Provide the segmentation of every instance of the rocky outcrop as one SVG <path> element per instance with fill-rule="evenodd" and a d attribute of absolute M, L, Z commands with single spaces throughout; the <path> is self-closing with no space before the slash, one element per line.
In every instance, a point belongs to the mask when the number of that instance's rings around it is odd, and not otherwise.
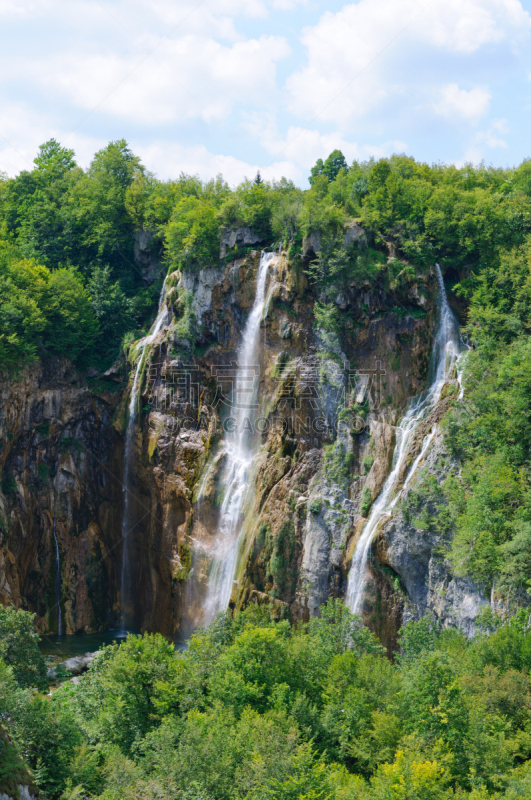
<path fill-rule="evenodd" d="M 119 540 L 122 495 L 121 478 L 121 439 L 112 428 L 111 419 L 120 397 L 121 379 L 94 378 L 89 383 L 65 362 L 49 361 L 28 369 L 16 379 L 8 377 L 0 384 L 0 464 L 2 471 L 0 502 L 0 602 L 36 611 L 41 631 L 57 631 L 58 609 L 55 587 L 56 553 L 54 534 L 58 541 L 61 579 L 59 600 L 65 632 L 104 630 L 113 623 L 116 599 L 116 563 L 113 554 Z"/>
<path fill-rule="evenodd" d="M 245 247 L 254 247 L 262 242 L 263 238 L 249 227 L 240 227 L 236 228 L 227 228 L 223 231 L 221 236 L 220 259 L 224 259 L 229 253 L 235 249 L 240 250 Z"/>
<path fill-rule="evenodd" d="M 17 784 L 17 788 L 16 793 L 10 794 L 4 793 L 0 793 L 0 800 L 35 800 L 38 796 L 36 786 L 34 790 L 35 794 L 30 791 L 30 787 L 26 785 L 21 784 Z"/>
<path fill-rule="evenodd" d="M 399 580 L 400 591 L 403 596 L 403 624 L 412 619 L 418 620 L 428 612 L 445 627 L 458 627 L 469 637 L 475 634 L 477 617 L 489 603 L 482 588 L 469 579 L 455 576 L 446 555 L 452 532 L 440 532 L 432 525 L 420 522 L 423 509 L 433 514 L 437 513 L 430 496 L 421 494 L 429 475 L 434 477 L 440 485 L 449 473 L 449 457 L 445 449 L 443 436 L 439 433 L 428 451 L 420 469 L 412 480 L 409 490 L 419 492 L 422 499 L 412 519 L 400 507 L 383 529 L 376 545 L 379 563 L 388 567 Z"/>
<path fill-rule="evenodd" d="M 370 232 L 365 229 L 360 225 L 358 220 L 350 220 L 344 227 L 342 241 L 340 240 L 341 245 L 345 248 L 357 247 L 361 252 L 367 248 L 372 239 Z M 320 230 L 313 230 L 304 239 L 302 246 L 302 257 L 306 262 L 316 257 L 318 253 L 322 250 L 325 239 Z"/>
<path fill-rule="evenodd" d="M 47 675 L 50 680 L 56 680 L 63 673 L 68 673 L 74 676 L 77 676 L 87 671 L 97 651 L 95 652 L 89 652 L 82 656 L 76 656 L 55 664 L 55 666 L 48 668 Z"/>
<path fill-rule="evenodd" d="M 135 266 L 141 270 L 143 281 L 147 284 L 151 284 L 162 276 L 163 271 L 162 260 L 162 248 L 160 240 L 153 231 L 147 230 L 142 228 L 134 233 L 134 256 Z"/>
<path fill-rule="evenodd" d="M 312 297 L 298 268 L 282 255 L 275 263 L 270 279 L 256 377 L 259 381 L 261 403 L 249 424 L 263 443 L 254 465 L 253 494 L 246 507 L 240 564 L 231 602 L 238 607 L 252 601 L 273 603 L 281 615 L 285 609 L 305 619 L 329 595 L 343 596 L 352 538 L 362 523 L 360 505 L 365 486 L 375 496 L 388 470 L 397 411 L 423 387 L 428 367 L 432 320 L 433 286 L 410 284 L 402 295 L 381 284 L 345 288 L 343 301 L 347 326 L 341 337 L 315 330 Z M 225 463 L 223 426 L 231 422 L 230 392 L 243 323 L 253 304 L 260 251 L 254 251 L 224 266 L 171 278 L 168 299 L 173 308 L 173 322 L 161 331 L 149 353 L 134 463 L 135 524 L 130 542 L 133 584 L 137 586 L 136 625 L 181 637 L 201 621 L 201 605 L 207 578 L 205 554 L 215 536 L 220 503 L 220 476 Z M 196 328 L 195 341 L 184 346 L 180 334 L 181 318 L 192 310 Z M 352 238 L 364 248 L 363 233 L 353 225 Z M 416 313 L 397 311 L 406 299 Z"/>
<path fill-rule="evenodd" d="M 300 260 L 291 263 L 286 252 L 276 260 L 268 285 L 259 360 L 250 379 L 259 381 L 260 405 L 249 420 L 250 429 L 262 444 L 253 466 L 253 492 L 245 506 L 239 567 L 230 602 L 237 608 L 251 602 L 271 602 L 278 613 L 307 620 L 329 596 L 344 596 L 350 559 L 357 538 L 390 469 L 396 426 L 410 399 L 426 386 L 433 329 L 435 289 L 433 275 L 416 275 L 410 267 L 391 281 L 386 277 L 342 287 L 333 300 L 341 318 L 341 330 L 315 329 L 314 302 Z M 134 627 L 181 638 L 201 621 L 201 604 L 208 575 L 204 552 L 215 537 L 221 499 L 220 477 L 225 463 L 224 430 L 230 424 L 234 371 L 242 329 L 253 302 L 260 251 L 253 250 L 233 260 L 195 273 L 173 273 L 167 281 L 168 322 L 146 351 L 131 474 L 131 527 L 128 533 Z M 39 366 L 1 384 L 0 424 L 2 474 L 0 564 L 0 600 L 37 611 L 41 630 L 56 631 L 54 531 L 59 543 L 62 617 L 67 632 L 102 630 L 119 619 L 123 492 L 122 481 L 124 434 L 129 397 L 125 374 L 115 370 L 87 381 L 64 363 Z M 446 624 L 457 624 L 471 632 L 479 600 L 476 588 L 451 576 L 447 564 L 436 556 L 438 542 L 396 515 L 382 528 L 375 543 L 373 577 L 363 615 L 391 649 L 402 619 L 417 618 L 429 608 Z M 221 254 L 255 246 L 260 238 L 249 228 L 225 231 Z M 364 251 L 369 237 L 356 221 L 345 228 L 344 245 Z M 306 238 L 304 256 L 311 259 L 320 248 L 320 233 Z M 416 458 L 428 428 L 412 444 L 411 459 Z M 426 423 L 433 429 L 445 407 Z"/>

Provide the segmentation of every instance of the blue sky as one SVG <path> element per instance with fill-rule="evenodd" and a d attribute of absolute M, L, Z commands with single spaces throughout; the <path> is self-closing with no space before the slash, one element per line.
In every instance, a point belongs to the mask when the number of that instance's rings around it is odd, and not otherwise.
<path fill-rule="evenodd" d="M 0 0 L 0 169 L 11 175 L 30 167 L 39 144 L 53 136 L 75 150 L 80 165 L 87 166 L 94 152 L 111 140 L 124 137 L 146 165 L 161 178 L 177 177 L 181 171 L 207 178 L 221 172 L 232 185 L 260 169 L 266 179 L 287 176 L 303 187 L 314 161 L 339 146 L 349 161 L 402 151 L 429 162 L 514 164 L 531 155 L 531 0 L 359 0 L 353 3 L 312 0 L 7 0 Z"/>

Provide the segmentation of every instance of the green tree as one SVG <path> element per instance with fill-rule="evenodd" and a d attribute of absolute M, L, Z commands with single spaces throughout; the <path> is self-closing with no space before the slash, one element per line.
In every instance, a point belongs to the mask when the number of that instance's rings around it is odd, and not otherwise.
<path fill-rule="evenodd" d="M 12 668 L 14 677 L 20 687 L 34 687 L 45 689 L 48 685 L 45 662 L 38 648 L 39 637 L 34 627 L 35 614 L 23 610 L 0 606 L 0 656 L 8 666 Z"/>
<path fill-rule="evenodd" d="M 47 290 L 50 272 L 31 261 L 20 259 L 16 251 L 2 247 L 0 242 L 0 371 L 16 371 L 37 359 L 41 337 L 45 330 L 47 322 L 42 306 L 42 298 Z"/>
<path fill-rule="evenodd" d="M 328 179 L 331 182 L 335 181 L 339 174 L 340 170 L 348 171 L 348 166 L 345 158 L 343 154 L 340 150 L 336 149 L 330 153 L 323 165 L 322 172 Z"/>
<path fill-rule="evenodd" d="M 98 331 L 98 323 L 88 295 L 77 272 L 72 269 L 60 269 L 52 273 L 42 298 L 43 312 L 46 318 L 45 345 L 56 353 L 75 361 L 89 354 L 92 346 L 96 340 Z"/>
<path fill-rule="evenodd" d="M 166 245 L 169 259 L 173 266 L 182 269 L 196 271 L 206 267 L 215 265 L 219 260 L 219 226 L 216 210 L 207 201 L 190 196 L 177 201 L 170 221 L 166 229 Z"/>
<path fill-rule="evenodd" d="M 330 153 L 326 160 L 318 159 L 315 165 L 311 169 L 309 181 L 311 186 L 314 184 L 319 175 L 323 175 L 327 178 L 328 182 L 333 182 L 337 177 L 341 169 L 348 172 L 348 165 L 344 156 L 340 150 L 336 149 Z"/>
<path fill-rule="evenodd" d="M 105 363 L 117 355 L 118 348 L 125 333 L 132 328 L 131 304 L 122 290 L 118 281 L 112 282 L 109 265 L 104 267 L 95 269 L 87 285 L 87 292 L 90 298 L 90 303 L 98 324 L 98 330 L 97 349 Z"/>
<path fill-rule="evenodd" d="M 176 656 L 174 647 L 159 634 L 147 634 L 143 636 L 129 636 L 121 646 L 110 646 L 99 652 L 87 675 L 82 678 L 76 698 L 78 718 L 95 742 L 107 742 L 118 746 L 125 753 L 150 730 L 160 722 L 160 710 L 166 712 L 179 702 L 179 676 L 184 668 L 182 660 Z M 168 691 L 171 683 L 176 684 L 173 692 Z"/>
<path fill-rule="evenodd" d="M 72 188 L 69 198 L 69 223 L 71 235 L 77 243 L 71 259 L 80 270 L 86 273 L 91 271 L 91 267 L 110 265 L 113 279 L 119 279 L 126 294 L 132 295 L 141 282 L 141 276 L 134 262 L 133 222 L 126 206 L 127 191 L 137 177 L 145 172 L 138 157 L 133 154 L 124 139 L 111 142 L 94 156 L 88 170 Z"/>

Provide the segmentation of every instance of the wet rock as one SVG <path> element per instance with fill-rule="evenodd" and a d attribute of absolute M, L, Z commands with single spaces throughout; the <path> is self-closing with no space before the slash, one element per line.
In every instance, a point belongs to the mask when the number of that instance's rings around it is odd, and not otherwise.
<path fill-rule="evenodd" d="M 282 339 L 287 339 L 291 338 L 292 334 L 292 326 L 286 318 L 281 321 L 279 333 Z"/>
<path fill-rule="evenodd" d="M 96 654 L 97 651 L 87 653 L 83 656 L 75 656 L 57 664 L 53 667 L 49 668 L 47 672 L 49 679 L 56 680 L 61 672 L 66 671 L 72 675 L 77 676 L 87 671 L 90 664 Z"/>
<path fill-rule="evenodd" d="M 370 239 L 370 235 L 357 221 L 353 221 L 347 224 L 343 241 L 343 246 L 346 248 L 356 245 L 362 250 L 367 249 Z"/>
<path fill-rule="evenodd" d="M 348 493 L 337 485 L 329 486 L 324 478 L 319 477 L 313 482 L 307 503 L 308 512 L 306 521 L 301 569 L 301 592 L 306 595 L 306 606 L 310 616 L 316 616 L 321 605 L 326 602 L 327 598 L 337 592 L 337 584 L 342 582 L 341 567 L 350 527 L 350 519 L 355 506 L 348 498 Z"/>
<path fill-rule="evenodd" d="M 251 247 L 259 244 L 262 240 L 260 236 L 249 227 L 241 227 L 236 229 L 226 228 L 223 232 L 221 237 L 220 258 L 225 258 L 229 250 L 232 250 L 235 246 L 242 247 Z"/>
<path fill-rule="evenodd" d="M 4 793 L 0 793 L 0 800 L 20 800 L 36 800 L 37 796 L 37 790 L 34 794 L 30 792 L 30 787 L 26 786 L 27 785 L 18 784 L 18 795 Z"/>
<path fill-rule="evenodd" d="M 457 627 L 469 637 L 475 634 L 477 617 L 488 603 L 481 587 L 468 578 L 455 576 L 443 553 L 448 549 L 449 538 L 431 530 L 419 530 L 414 523 L 406 520 L 401 510 L 398 510 L 382 532 L 381 559 L 390 566 L 399 577 L 406 594 L 403 621 L 417 620 L 427 613 L 431 614 L 445 627 Z M 447 462 L 442 466 L 441 457 L 448 458 L 443 437 L 439 434 L 427 454 L 421 470 L 418 470 L 410 488 L 421 489 L 425 475 L 435 476 L 438 482 L 442 482 L 453 466 Z M 416 514 L 420 514 L 427 501 L 423 501 Z"/>
<path fill-rule="evenodd" d="M 302 250 L 302 255 L 303 259 L 308 260 L 314 258 L 322 248 L 322 236 L 319 230 L 311 231 L 303 241 Z"/>
<path fill-rule="evenodd" d="M 427 317 L 399 316 L 391 310 L 402 301 L 376 282 L 367 288 L 347 287 L 338 299 L 346 322 L 338 337 L 314 330 L 314 301 L 299 267 L 282 256 L 276 262 L 261 330 L 257 364 L 262 427 L 254 429 L 263 445 L 253 467 L 254 493 L 245 509 L 241 565 L 231 600 L 236 607 L 272 596 L 281 612 L 287 603 L 295 618 L 307 616 L 329 595 L 344 596 L 349 545 L 356 530 L 361 491 L 365 480 L 373 493 L 383 481 L 396 413 L 425 385 L 434 308 L 429 284 L 422 287 Z M 10 472 L 9 493 L 0 495 L 0 516 L 9 523 L 0 534 L 0 601 L 36 610 L 41 630 L 56 630 L 57 617 L 50 599 L 54 580 L 53 522 L 55 518 L 61 565 L 61 608 L 68 633 L 110 628 L 118 615 L 121 554 L 123 439 L 129 394 L 121 385 L 120 364 L 103 376 L 106 389 L 98 385 L 99 375 L 87 384 L 71 367 L 37 367 L 18 382 L 0 385 L 0 464 Z M 185 607 L 194 610 L 201 598 L 191 597 L 190 579 L 195 573 L 194 548 L 216 534 L 220 503 L 220 475 L 225 465 L 222 421 L 228 413 L 216 376 L 237 360 L 242 328 L 253 303 L 260 252 L 255 250 L 240 259 L 193 274 L 174 273 L 167 279 L 176 315 L 149 349 L 139 405 L 142 411 L 133 442 L 132 519 L 136 520 L 129 537 L 131 580 L 136 590 L 131 616 L 135 628 L 178 635 Z M 339 440 L 349 460 L 346 486 L 334 487 L 318 476 L 324 448 Z M 370 430 L 357 430 L 353 418 L 340 433 L 332 425 L 347 397 L 368 407 Z M 190 294 L 199 336 L 193 343 L 177 335 L 182 289 Z M 256 247 L 259 238 L 250 228 L 224 232 L 223 247 Z M 356 367 L 366 376 L 365 385 L 357 390 L 346 374 Z M 362 247 L 362 233 L 353 225 L 344 235 Z M 362 461 L 368 455 L 374 458 L 371 477 L 362 475 Z M 319 497 L 328 503 L 316 515 L 307 509 Z M 310 235 L 305 247 L 321 247 L 320 234 Z M 383 375 L 378 387 L 370 375 Z M 420 292 L 410 302 L 420 305 Z"/>
<path fill-rule="evenodd" d="M 134 233 L 134 257 L 135 265 L 142 270 L 142 278 L 146 284 L 150 284 L 160 277 L 162 270 L 162 251 L 160 242 L 155 236 L 154 232 L 149 230 L 141 229 Z"/>
<path fill-rule="evenodd" d="M 60 553 L 62 619 L 65 633 L 90 632 L 108 628 L 113 622 L 116 581 L 113 560 L 109 557 L 119 536 L 122 493 L 119 478 L 121 474 L 121 441 L 112 426 L 112 416 L 121 396 L 119 384 L 114 391 L 98 384 L 98 377 L 91 384 L 65 361 L 57 359 L 29 367 L 15 380 L 0 381 L 0 426 L 2 485 L 0 493 L 0 602 L 28 608 L 37 613 L 37 624 L 40 631 L 57 631 L 58 617 L 54 591 L 56 558 L 54 536 L 54 525 Z"/>

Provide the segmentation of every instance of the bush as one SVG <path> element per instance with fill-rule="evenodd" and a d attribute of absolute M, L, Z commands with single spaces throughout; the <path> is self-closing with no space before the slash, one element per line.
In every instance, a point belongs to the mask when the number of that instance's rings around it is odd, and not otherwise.
<path fill-rule="evenodd" d="M 35 615 L 29 612 L 8 607 L 0 606 L 0 656 L 12 670 L 18 685 L 22 687 L 35 687 L 47 690 L 48 682 L 45 662 L 38 648 L 39 637 L 34 626 Z"/>
<path fill-rule="evenodd" d="M 360 508 L 360 513 L 362 517 L 367 517 L 371 507 L 372 503 L 372 498 L 370 490 L 368 487 L 363 487 Z"/>

